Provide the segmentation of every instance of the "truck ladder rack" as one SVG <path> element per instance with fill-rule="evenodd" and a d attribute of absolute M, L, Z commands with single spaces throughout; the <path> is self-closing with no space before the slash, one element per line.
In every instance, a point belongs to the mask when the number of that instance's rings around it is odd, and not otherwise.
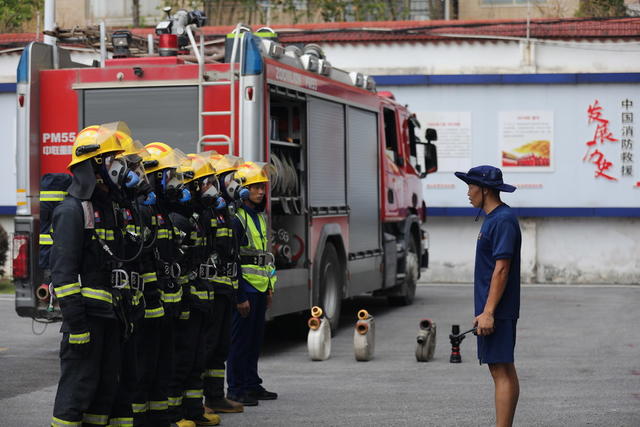
<path fill-rule="evenodd" d="M 199 112 L 198 117 L 198 135 L 197 152 L 204 151 L 204 147 L 215 146 L 224 146 L 228 147 L 228 153 L 234 155 L 235 130 L 236 126 L 235 84 L 238 79 L 235 68 L 235 59 L 240 48 L 239 62 L 241 63 L 244 51 L 241 43 L 238 47 L 241 40 L 240 33 L 246 31 L 250 31 L 250 29 L 239 23 L 233 31 L 234 37 L 232 51 L 229 61 L 229 72 L 224 74 L 214 73 L 206 73 L 204 63 L 204 37 L 202 33 L 200 35 L 200 49 L 198 49 L 191 26 L 187 27 L 187 33 L 191 44 L 198 62 L 198 108 Z M 206 86 L 229 86 L 230 110 L 204 110 L 204 94 Z M 229 135 L 223 134 L 204 134 L 204 118 L 214 116 L 229 117 Z"/>

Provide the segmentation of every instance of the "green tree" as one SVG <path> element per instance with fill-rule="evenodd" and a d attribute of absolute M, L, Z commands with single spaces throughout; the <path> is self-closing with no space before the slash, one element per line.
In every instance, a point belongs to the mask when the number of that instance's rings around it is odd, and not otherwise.
<path fill-rule="evenodd" d="M 41 10 L 43 5 L 44 0 L 0 0 L 0 33 L 17 31 L 21 29 L 23 24 L 33 18 L 37 10 Z"/>
<path fill-rule="evenodd" d="M 0 277 L 2 277 L 6 274 L 4 269 L 8 254 L 9 248 L 9 238 L 8 234 L 0 224 Z"/>
<path fill-rule="evenodd" d="M 618 17 L 627 16 L 627 9 L 624 3 L 624 0 L 580 0 L 580 3 L 575 15 L 577 17 L 595 17 L 599 18 Z"/>

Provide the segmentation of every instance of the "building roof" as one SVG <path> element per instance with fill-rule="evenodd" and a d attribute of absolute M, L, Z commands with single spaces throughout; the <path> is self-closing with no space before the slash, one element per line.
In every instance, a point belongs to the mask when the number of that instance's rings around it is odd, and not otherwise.
<path fill-rule="evenodd" d="M 407 42 L 423 41 L 428 42 L 478 39 L 479 41 L 506 38 L 523 38 L 527 36 L 527 20 L 517 20 L 473 20 L 461 21 L 457 20 L 355 22 L 325 23 L 289 25 L 275 25 L 271 27 L 278 32 L 280 41 L 284 43 L 364 43 Z M 640 17 L 606 19 L 584 18 L 559 18 L 531 19 L 529 26 L 529 37 L 538 39 L 585 40 L 640 40 Z M 15 33 L 13 34 L 0 34 L 0 48 L 18 47 L 36 39 L 35 33 Z M 202 29 L 208 39 L 224 36 L 233 30 L 234 26 L 207 26 Z M 137 28 L 131 30 L 134 35 L 146 38 L 147 34 L 154 34 L 154 28 Z M 254 30 L 260 27 L 254 25 Z"/>

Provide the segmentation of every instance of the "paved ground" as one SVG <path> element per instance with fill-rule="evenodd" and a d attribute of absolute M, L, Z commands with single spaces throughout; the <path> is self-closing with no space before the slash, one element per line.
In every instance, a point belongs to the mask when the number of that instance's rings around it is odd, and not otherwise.
<path fill-rule="evenodd" d="M 280 393 L 278 401 L 266 402 L 241 414 L 223 415 L 223 424 L 227 426 L 367 426 L 371 425 L 486 426 L 493 424 L 492 384 L 486 367 L 479 367 L 475 357 L 475 338 L 466 339 L 461 346 L 463 361 L 461 365 L 450 365 L 448 335 L 452 323 L 459 323 L 464 327 L 471 323 L 472 287 L 459 285 L 419 286 L 415 305 L 401 308 L 388 308 L 381 299 L 365 298 L 344 305 L 344 325 L 334 338 L 331 358 L 324 362 L 310 362 L 307 357 L 305 337 L 296 332 L 293 323 L 305 321 L 298 317 L 290 317 L 270 325 L 267 348 L 260 364 L 266 387 Z M 532 286 L 524 288 L 516 357 L 521 383 L 521 394 L 516 419 L 518 426 L 639 426 L 640 420 L 640 287 L 592 286 Z M 17 318 L 10 300 L 0 301 L 0 426 L 45 426 L 51 413 L 58 371 L 57 351 L 59 335 L 52 324 L 41 337 L 31 334 L 31 320 Z M 355 362 L 353 355 L 351 326 L 358 308 L 367 308 L 376 318 L 376 358 L 369 362 Z M 435 361 L 417 364 L 414 357 L 417 321 L 423 317 L 433 318 L 439 327 Z"/>

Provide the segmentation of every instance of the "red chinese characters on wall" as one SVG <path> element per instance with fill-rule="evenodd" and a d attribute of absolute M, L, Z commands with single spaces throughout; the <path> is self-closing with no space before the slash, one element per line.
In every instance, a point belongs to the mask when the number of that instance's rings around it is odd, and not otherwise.
<path fill-rule="evenodd" d="M 605 144 L 605 142 L 618 142 L 609 129 L 609 121 L 603 117 L 603 109 L 596 98 L 594 103 L 588 107 L 587 111 L 588 115 L 588 123 L 591 124 L 595 122 L 597 125 L 595 130 L 593 139 L 586 142 L 587 150 L 583 160 L 596 165 L 595 178 L 601 177 L 613 181 L 617 181 L 617 178 L 611 176 L 609 171 L 614 164 L 606 158 L 604 153 L 595 147 L 599 144 Z"/>

